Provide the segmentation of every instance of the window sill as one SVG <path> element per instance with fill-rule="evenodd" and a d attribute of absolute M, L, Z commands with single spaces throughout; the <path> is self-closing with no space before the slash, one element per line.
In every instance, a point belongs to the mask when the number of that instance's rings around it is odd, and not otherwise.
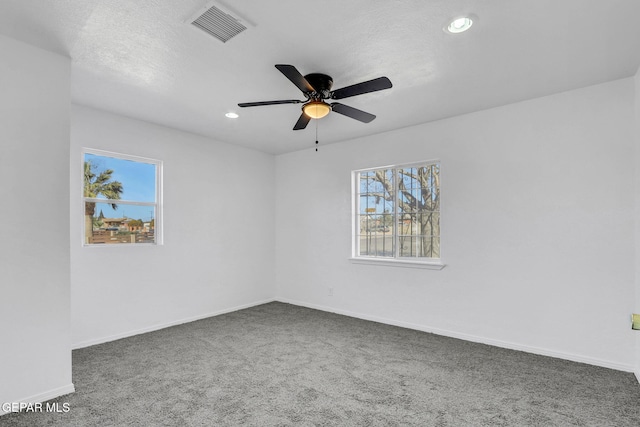
<path fill-rule="evenodd" d="M 417 261 L 409 260 L 389 259 L 377 258 L 353 257 L 349 258 L 350 262 L 356 264 L 382 265 L 387 266 L 411 268 L 416 268 L 436 270 L 441 270 L 447 265 L 437 261 Z"/>

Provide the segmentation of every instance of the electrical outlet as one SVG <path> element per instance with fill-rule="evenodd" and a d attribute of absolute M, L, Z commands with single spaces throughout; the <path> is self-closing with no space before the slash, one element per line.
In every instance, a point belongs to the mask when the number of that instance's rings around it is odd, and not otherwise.
<path fill-rule="evenodd" d="M 330 287 L 328 289 L 328 296 L 333 296 L 333 289 L 334 288 Z"/>

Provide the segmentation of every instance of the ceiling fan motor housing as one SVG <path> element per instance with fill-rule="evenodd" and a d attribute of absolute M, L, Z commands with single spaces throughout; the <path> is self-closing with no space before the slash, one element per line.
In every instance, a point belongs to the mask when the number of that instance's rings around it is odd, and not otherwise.
<path fill-rule="evenodd" d="M 319 96 L 317 99 L 326 99 L 330 97 L 330 92 L 332 87 L 333 81 L 331 77 L 327 75 L 319 73 L 313 73 L 303 76 L 314 89 Z"/>

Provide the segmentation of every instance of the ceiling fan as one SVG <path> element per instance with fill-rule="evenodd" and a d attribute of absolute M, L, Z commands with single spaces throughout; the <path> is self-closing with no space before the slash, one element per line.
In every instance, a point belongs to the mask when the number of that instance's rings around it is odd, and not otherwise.
<path fill-rule="evenodd" d="M 332 111 L 365 123 L 371 122 L 377 116 L 337 102 L 329 103 L 324 101 L 328 99 L 342 99 L 366 93 L 392 88 L 392 82 L 386 77 L 382 77 L 352 85 L 332 91 L 333 79 L 328 75 L 317 73 L 308 74 L 304 76 L 292 65 L 279 64 L 274 66 L 281 72 L 295 85 L 301 90 L 306 100 L 285 100 L 239 103 L 238 107 L 247 107 L 282 104 L 303 104 L 301 115 L 292 130 L 300 130 L 306 128 L 311 118 L 318 119 L 324 117 Z"/>

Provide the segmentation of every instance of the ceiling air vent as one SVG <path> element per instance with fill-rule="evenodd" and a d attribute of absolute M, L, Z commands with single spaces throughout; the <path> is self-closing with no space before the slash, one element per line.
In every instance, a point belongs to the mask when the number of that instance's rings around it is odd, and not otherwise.
<path fill-rule="evenodd" d="M 248 23 L 240 17 L 234 15 L 234 13 L 228 10 L 223 10 L 223 7 L 217 3 L 215 4 L 209 3 L 206 7 L 204 12 L 199 12 L 194 18 L 190 19 L 191 24 L 224 43 L 246 30 Z"/>

